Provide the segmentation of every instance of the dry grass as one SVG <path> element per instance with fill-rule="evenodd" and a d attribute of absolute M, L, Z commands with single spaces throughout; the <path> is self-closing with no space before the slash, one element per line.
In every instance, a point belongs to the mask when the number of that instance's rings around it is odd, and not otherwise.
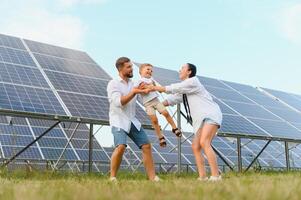
<path fill-rule="evenodd" d="M 89 175 L 79 174 L 61 174 L 49 172 L 37 173 L 14 172 L 13 174 L 2 171 L 0 178 L 0 199 L 38 200 L 43 199 L 47 200 L 72 199 L 78 200 L 99 199 L 162 199 L 229 199 L 233 200 L 240 199 L 268 199 L 272 200 L 279 199 L 285 199 L 296 200 L 301 198 L 301 172 L 295 172 L 286 173 L 282 172 L 272 172 L 240 174 L 229 173 L 224 175 L 224 180 L 219 183 L 201 183 L 196 180 L 196 174 L 180 175 L 180 176 L 171 174 L 167 175 L 159 175 L 165 180 L 159 183 L 148 182 L 143 174 L 135 174 L 121 173 L 117 184 L 111 183 L 107 180 L 107 176 L 96 174 Z"/>

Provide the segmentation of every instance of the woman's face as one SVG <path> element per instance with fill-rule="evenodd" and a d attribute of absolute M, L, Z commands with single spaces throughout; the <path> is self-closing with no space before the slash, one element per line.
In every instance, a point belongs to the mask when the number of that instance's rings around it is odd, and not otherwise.
<path fill-rule="evenodd" d="M 188 65 L 186 64 L 184 64 L 181 68 L 179 72 L 179 77 L 181 80 L 185 80 L 185 79 L 189 78 L 189 76 L 191 72 L 189 69 Z"/>

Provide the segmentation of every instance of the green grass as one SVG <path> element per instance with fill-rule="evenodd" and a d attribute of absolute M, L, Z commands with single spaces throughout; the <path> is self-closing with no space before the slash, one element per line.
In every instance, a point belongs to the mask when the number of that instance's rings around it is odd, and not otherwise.
<path fill-rule="evenodd" d="M 145 175 L 140 173 L 133 174 L 123 172 L 119 174 L 119 182 L 116 184 L 109 182 L 107 175 L 95 174 L 80 174 L 64 173 L 42 172 L 31 172 L 17 171 L 12 173 L 6 172 L 2 172 L 0 176 L 0 199 L 6 199 L 39 200 L 43 199 L 47 200 L 72 199 L 78 200 L 99 199 L 191 199 L 229 199 L 233 200 L 240 199 L 268 199 L 272 200 L 279 199 L 301 199 L 301 172 L 267 172 L 242 174 L 230 173 L 224 174 L 224 180 L 219 183 L 201 183 L 196 180 L 196 174 L 183 174 L 179 175 L 171 174 L 161 174 L 162 182 L 158 183 L 154 183 L 147 181 Z"/>

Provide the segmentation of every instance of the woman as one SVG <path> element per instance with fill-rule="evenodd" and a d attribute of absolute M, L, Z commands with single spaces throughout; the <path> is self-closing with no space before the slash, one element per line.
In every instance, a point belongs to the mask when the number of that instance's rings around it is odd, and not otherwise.
<path fill-rule="evenodd" d="M 192 143 L 192 147 L 198 170 L 199 176 L 198 180 L 202 181 L 209 180 L 206 176 L 205 163 L 204 157 L 201 150 L 203 150 L 207 158 L 211 171 L 210 181 L 218 181 L 222 179 L 219 172 L 215 153 L 211 146 L 212 139 L 213 139 L 221 125 L 222 121 L 222 114 L 220 108 L 213 100 L 210 94 L 200 82 L 196 76 L 196 69 L 195 65 L 188 63 L 184 64 L 179 72 L 179 76 L 182 82 L 163 87 L 164 86 L 153 86 L 151 90 L 172 94 L 162 103 L 166 106 L 171 106 L 183 102 L 187 113 L 187 118 L 188 122 L 192 123 L 195 135 Z"/>

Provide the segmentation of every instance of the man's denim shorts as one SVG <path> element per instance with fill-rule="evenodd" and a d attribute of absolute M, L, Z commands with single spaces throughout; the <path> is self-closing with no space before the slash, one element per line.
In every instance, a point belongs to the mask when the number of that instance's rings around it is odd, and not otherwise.
<path fill-rule="evenodd" d="M 133 123 L 132 122 L 130 132 L 128 133 L 125 131 L 123 129 L 112 126 L 111 130 L 114 137 L 114 143 L 115 147 L 120 146 L 118 145 L 123 145 L 127 146 L 127 137 L 130 137 L 135 144 L 141 149 L 144 144 L 148 144 L 150 143 L 148 138 L 143 128 L 141 127 L 140 131 L 135 127 Z"/>

